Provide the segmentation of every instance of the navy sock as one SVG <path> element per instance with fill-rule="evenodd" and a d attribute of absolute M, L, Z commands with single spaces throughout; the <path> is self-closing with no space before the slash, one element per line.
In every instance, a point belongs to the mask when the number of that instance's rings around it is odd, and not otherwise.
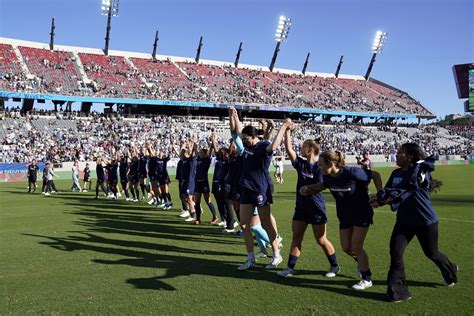
<path fill-rule="evenodd" d="M 139 191 L 137 187 L 136 189 L 136 199 L 139 200 L 140 198 Z"/>
<path fill-rule="evenodd" d="M 299 257 L 295 256 L 294 256 L 290 254 L 289 256 L 288 263 L 288 267 L 292 269 L 294 269 L 296 264 Z"/>
<path fill-rule="evenodd" d="M 145 196 L 145 185 L 144 184 L 140 184 L 141 192 L 142 190 L 142 195 Z"/>
<path fill-rule="evenodd" d="M 171 196 L 169 192 L 165 194 L 169 202 L 172 202 Z"/>
<path fill-rule="evenodd" d="M 127 199 L 128 197 L 129 199 L 129 193 L 128 189 L 124 189 L 124 193 Z"/>
<path fill-rule="evenodd" d="M 337 262 L 336 253 L 335 253 L 331 255 L 328 255 L 327 257 L 329 262 L 331 266 L 338 266 Z"/>
<path fill-rule="evenodd" d="M 134 201 L 136 198 L 135 193 L 135 189 L 133 188 L 131 188 L 131 193 Z"/>
<path fill-rule="evenodd" d="M 211 202 L 207 204 L 212 214 L 212 218 L 214 221 L 217 217 L 217 216 L 216 212 L 215 207 L 212 202 Z"/>
<path fill-rule="evenodd" d="M 200 203 L 196 203 L 195 206 L 196 216 L 196 220 L 200 221 L 201 219 L 201 215 L 202 211 Z"/>
<path fill-rule="evenodd" d="M 366 271 L 361 271 L 361 275 L 363 280 L 366 280 L 371 281 L 371 273 L 370 269 Z"/>
<path fill-rule="evenodd" d="M 99 189 L 100 188 L 96 187 L 96 197 L 100 196 L 99 195 Z"/>

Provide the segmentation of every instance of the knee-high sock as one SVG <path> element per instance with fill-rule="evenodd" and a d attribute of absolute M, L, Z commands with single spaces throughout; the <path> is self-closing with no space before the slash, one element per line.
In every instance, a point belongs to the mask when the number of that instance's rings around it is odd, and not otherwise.
<path fill-rule="evenodd" d="M 145 185 L 144 184 L 140 184 L 141 192 L 142 190 L 142 195 L 145 196 Z"/>
<path fill-rule="evenodd" d="M 255 235 L 257 243 L 262 251 L 263 250 L 265 249 L 267 244 L 271 244 L 267 233 L 260 223 L 251 227 L 251 230 Z"/>
<path fill-rule="evenodd" d="M 217 216 L 216 212 L 215 207 L 212 202 L 211 202 L 207 203 L 207 204 L 212 214 L 212 220 L 214 220 L 218 217 Z"/>
<path fill-rule="evenodd" d="M 201 204 L 199 203 L 195 203 L 196 219 L 196 220 L 201 221 L 201 217 L 202 211 Z"/>
<path fill-rule="evenodd" d="M 132 187 L 131 190 L 131 192 L 133 200 L 137 199 L 136 198 L 135 192 L 135 188 Z"/>
<path fill-rule="evenodd" d="M 124 188 L 124 193 L 127 199 L 130 197 L 129 194 L 129 193 L 128 189 Z"/>

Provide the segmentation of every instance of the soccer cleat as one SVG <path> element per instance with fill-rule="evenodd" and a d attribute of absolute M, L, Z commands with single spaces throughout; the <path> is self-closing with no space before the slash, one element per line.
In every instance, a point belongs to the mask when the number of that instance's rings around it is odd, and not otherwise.
<path fill-rule="evenodd" d="M 48 196 L 52 195 L 48 192 L 47 192 L 43 195 Z"/>
<path fill-rule="evenodd" d="M 190 212 L 185 210 L 183 210 L 178 216 L 182 218 L 186 218 L 190 216 Z"/>
<path fill-rule="evenodd" d="M 129 198 L 124 199 L 128 202 L 129 200 L 130 202 L 130 198 Z"/>
<path fill-rule="evenodd" d="M 150 205 L 154 204 L 155 202 L 155 200 L 154 199 L 150 199 L 147 203 Z"/>
<path fill-rule="evenodd" d="M 218 219 L 217 218 L 215 219 L 210 221 L 211 226 L 212 225 L 216 225 L 218 223 Z"/>
<path fill-rule="evenodd" d="M 202 222 L 198 220 L 194 220 L 193 222 L 192 220 L 192 224 L 196 225 L 200 225 L 201 223 Z"/>
<path fill-rule="evenodd" d="M 228 234 L 233 233 L 235 232 L 235 229 L 228 229 L 226 228 L 222 230 L 222 233 L 230 233 Z"/>
<path fill-rule="evenodd" d="M 388 298 L 389 303 L 390 302 L 397 303 L 403 302 L 401 301 L 411 300 L 411 296 L 409 296 L 405 298 L 401 298 L 397 300 Z"/>
<path fill-rule="evenodd" d="M 282 277 L 292 277 L 294 272 L 294 270 L 290 268 L 287 268 L 287 269 L 277 272 L 277 276 L 278 275 Z"/>
<path fill-rule="evenodd" d="M 329 270 L 328 271 L 325 275 L 327 277 L 331 278 L 336 276 L 341 270 L 339 266 L 330 266 Z"/>
<path fill-rule="evenodd" d="M 185 219 L 185 222 L 191 222 L 195 221 L 194 217 L 189 217 Z"/>
<path fill-rule="evenodd" d="M 244 271 L 250 269 L 248 268 L 254 267 L 256 263 L 254 263 L 256 262 L 248 259 L 247 261 L 238 267 L 238 270 Z"/>
<path fill-rule="evenodd" d="M 266 269 L 273 269 L 277 268 L 277 267 L 283 260 L 282 256 L 278 256 L 280 257 L 274 257 L 271 263 L 265 266 Z"/>
<path fill-rule="evenodd" d="M 268 252 L 267 254 L 266 250 L 262 250 L 262 251 L 256 253 L 255 256 L 256 259 L 265 258 L 269 257 Z"/>
<path fill-rule="evenodd" d="M 226 222 L 224 221 L 222 221 L 218 223 L 218 226 L 221 227 L 226 227 Z"/>
<path fill-rule="evenodd" d="M 360 281 L 352 286 L 353 289 L 358 290 L 364 290 L 373 286 L 372 281 L 363 279 L 363 280 Z"/>
<path fill-rule="evenodd" d="M 87 190 L 86 191 L 85 189 L 81 191 L 87 193 L 89 191 Z"/>
<path fill-rule="evenodd" d="M 242 237 L 244 233 L 243 234 L 243 230 L 240 230 L 236 232 L 235 231 L 234 236 L 238 237 Z"/>

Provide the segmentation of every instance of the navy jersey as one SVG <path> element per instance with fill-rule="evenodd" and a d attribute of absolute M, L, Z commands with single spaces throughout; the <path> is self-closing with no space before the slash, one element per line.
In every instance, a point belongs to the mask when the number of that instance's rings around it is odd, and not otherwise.
<path fill-rule="evenodd" d="M 156 156 L 151 156 L 148 160 L 148 175 L 153 177 L 157 175 L 156 173 L 157 169 L 157 165 L 158 157 Z"/>
<path fill-rule="evenodd" d="M 118 164 L 114 163 L 116 164 L 108 164 L 107 167 L 108 174 L 108 178 L 109 182 L 111 180 L 113 181 L 117 179 L 117 176 Z"/>
<path fill-rule="evenodd" d="M 193 181 L 195 180 L 196 172 L 196 157 L 188 157 L 190 158 L 183 159 L 183 161 L 180 172 L 180 176 L 182 181 Z"/>
<path fill-rule="evenodd" d="M 170 157 L 169 156 L 162 158 L 158 158 L 157 161 L 156 172 L 157 176 L 163 178 L 167 178 L 168 176 L 167 168 L 167 164 L 170 159 Z"/>
<path fill-rule="evenodd" d="M 269 185 L 268 176 L 267 178 L 269 164 L 268 159 L 272 157 L 272 153 L 267 153 L 266 148 L 270 143 L 265 140 L 258 142 L 255 146 L 249 147 L 245 146 L 242 161 L 242 170 L 240 178 L 240 184 L 244 187 L 255 192 L 266 194 Z"/>
<path fill-rule="evenodd" d="M 122 179 L 126 179 L 127 177 L 128 168 L 129 164 L 128 163 L 124 161 L 125 162 L 120 162 L 119 169 L 120 178 Z"/>
<path fill-rule="evenodd" d="M 138 175 L 139 167 L 139 161 L 137 160 L 132 160 L 131 165 L 130 163 L 129 175 L 132 176 L 136 176 Z"/>
<path fill-rule="evenodd" d="M 104 169 L 102 165 L 97 164 L 96 167 L 96 174 L 98 179 L 102 179 L 102 181 L 105 177 L 105 174 Z"/>
<path fill-rule="evenodd" d="M 212 161 L 212 157 L 202 158 L 198 157 L 196 160 L 196 181 L 199 181 L 208 180 L 208 171 L 210 167 Z"/>
<path fill-rule="evenodd" d="M 221 157 L 216 157 L 213 176 L 213 182 L 225 183 L 225 177 L 228 171 L 228 165 L 229 165 L 228 161 Z"/>
<path fill-rule="evenodd" d="M 31 178 L 35 178 L 35 179 L 37 178 L 37 174 L 39 170 L 39 167 L 36 165 L 31 164 L 29 165 L 28 166 L 28 177 Z"/>
<path fill-rule="evenodd" d="M 297 184 L 296 189 L 296 208 L 316 208 L 326 213 L 325 205 L 325 201 L 322 193 L 310 196 L 302 196 L 299 192 L 300 188 L 304 186 L 318 183 L 323 182 L 323 178 L 318 163 L 311 163 L 302 157 L 298 156 L 296 160 L 291 162 L 294 168 L 295 168 L 298 174 Z"/>
<path fill-rule="evenodd" d="M 85 167 L 84 170 L 84 180 L 87 181 L 90 179 L 90 169 L 89 167 Z"/>
<path fill-rule="evenodd" d="M 368 186 L 371 180 L 372 171 L 354 167 L 343 167 L 338 175 L 334 177 L 327 175 L 323 175 L 323 180 L 324 186 L 330 190 L 336 201 L 337 216 L 341 222 L 373 215 L 373 210 L 369 203 Z"/>
<path fill-rule="evenodd" d="M 175 179 L 177 180 L 181 180 L 182 178 L 182 170 L 183 160 L 184 159 L 180 158 L 177 164 L 176 170 L 176 174 Z"/>
<path fill-rule="evenodd" d="M 146 174 L 147 170 L 146 168 L 147 166 L 147 162 L 148 160 L 146 156 L 142 155 L 141 155 L 139 159 L 139 172 L 142 174 Z"/>
<path fill-rule="evenodd" d="M 438 218 L 432 206 L 429 192 L 431 176 L 429 172 L 425 174 L 425 178 L 423 183 L 414 189 L 409 183 L 411 175 L 410 171 L 405 171 L 400 168 L 393 171 L 385 187 L 388 188 L 410 190 L 414 190 L 414 194 L 402 201 L 397 211 L 397 223 L 408 225 L 430 225 L 437 222 Z"/>
<path fill-rule="evenodd" d="M 227 172 L 224 179 L 225 179 L 225 184 L 234 187 L 239 185 L 240 181 L 240 176 L 242 168 L 242 164 L 243 158 L 240 156 L 234 156 L 230 161 L 228 165 Z"/>

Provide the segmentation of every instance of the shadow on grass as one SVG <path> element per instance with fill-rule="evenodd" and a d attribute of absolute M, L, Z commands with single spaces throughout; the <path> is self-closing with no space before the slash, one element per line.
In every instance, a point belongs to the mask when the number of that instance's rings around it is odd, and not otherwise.
<path fill-rule="evenodd" d="M 360 298 L 377 301 L 385 301 L 385 294 L 368 291 L 361 292 L 350 289 L 356 280 L 344 275 L 330 280 L 323 278 L 307 278 L 308 275 L 323 275 L 325 271 L 298 271 L 294 278 L 281 278 L 273 271 L 264 270 L 260 262 L 256 268 L 249 271 L 238 271 L 237 266 L 244 261 L 244 255 L 233 252 L 218 251 L 212 248 L 212 244 L 242 244 L 242 241 L 234 237 L 224 236 L 210 226 L 193 226 L 182 223 L 173 212 L 154 211 L 151 207 L 122 203 L 118 201 L 105 201 L 71 194 L 58 196 L 66 199 L 67 210 L 63 212 L 73 215 L 76 219 L 74 223 L 86 230 L 72 232 L 73 236 L 62 237 L 31 234 L 24 235 L 40 239 L 39 244 L 68 252 L 83 250 L 105 255 L 116 255 L 124 257 L 116 260 L 100 259 L 92 259 L 93 263 L 107 265 L 124 265 L 134 267 L 156 269 L 161 275 L 145 278 L 128 278 L 125 282 L 139 289 L 170 291 L 179 290 L 166 280 L 193 275 L 269 282 L 283 286 L 315 289 Z M 152 238 L 151 241 L 115 239 L 106 234 Z M 437 284 L 411 281 L 409 286 L 435 286 Z M 190 247 L 162 244 L 175 241 L 185 241 Z M 375 285 L 385 285 L 384 281 L 374 280 Z"/>

